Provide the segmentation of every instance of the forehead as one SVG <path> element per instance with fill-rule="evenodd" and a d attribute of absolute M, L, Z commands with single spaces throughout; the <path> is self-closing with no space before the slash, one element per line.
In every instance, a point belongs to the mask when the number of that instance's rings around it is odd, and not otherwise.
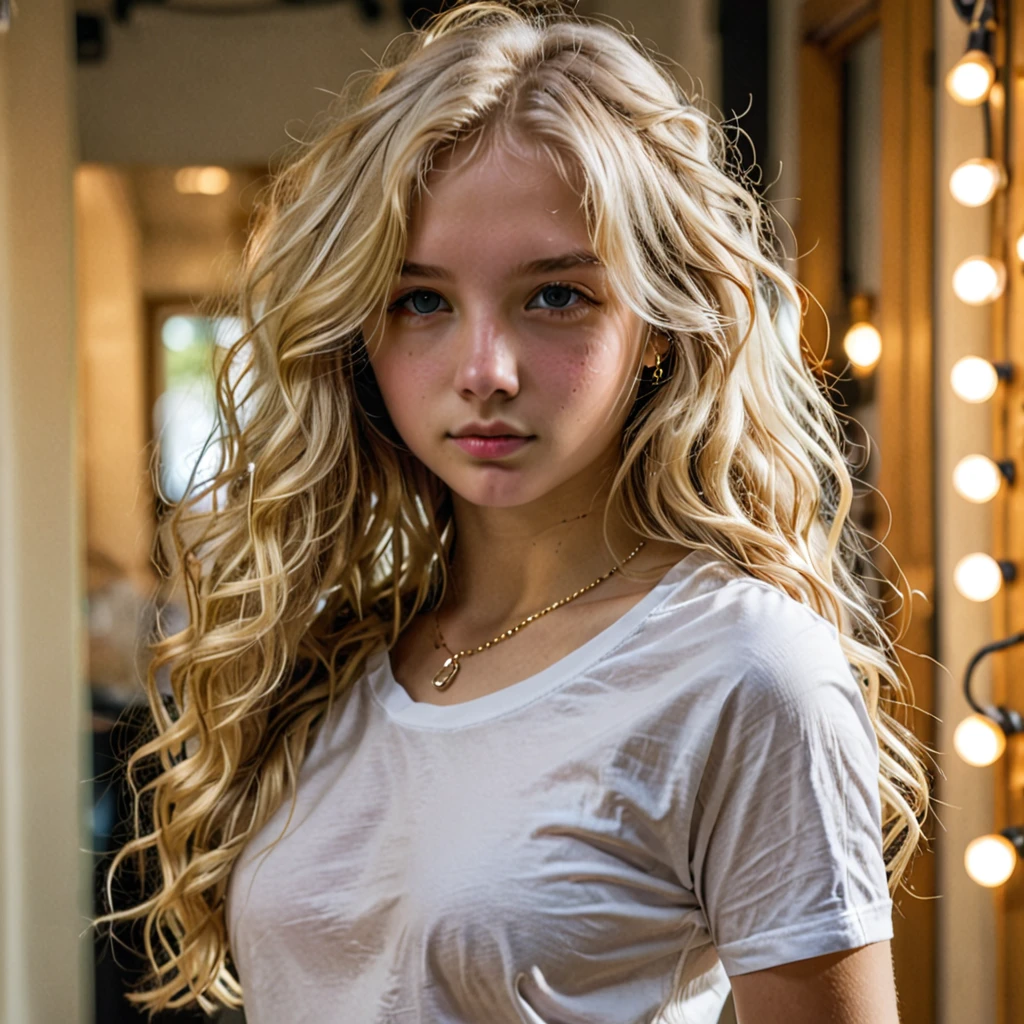
<path fill-rule="evenodd" d="M 436 156 L 412 205 L 409 221 L 407 259 L 426 262 L 432 248 L 476 250 L 482 247 L 518 247 L 529 245 L 569 244 L 584 248 L 590 242 L 581 193 L 574 183 L 567 182 L 552 156 L 527 140 L 492 141 L 472 148 L 469 144 L 448 149 Z"/>

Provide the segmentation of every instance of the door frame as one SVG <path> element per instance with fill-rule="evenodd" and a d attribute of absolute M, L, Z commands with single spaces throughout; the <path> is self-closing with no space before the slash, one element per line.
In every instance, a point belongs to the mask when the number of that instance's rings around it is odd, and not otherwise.
<path fill-rule="evenodd" d="M 843 62 L 847 49 L 874 28 L 880 30 L 882 54 L 881 238 L 883 288 L 873 319 L 883 338 L 882 358 L 875 370 L 882 457 L 877 488 L 889 505 L 889 514 L 876 516 L 875 540 L 886 544 L 875 551 L 876 567 L 902 594 L 886 607 L 903 633 L 898 643 L 917 657 L 901 659 L 912 684 L 914 710 L 902 720 L 928 747 L 934 748 L 934 671 L 930 661 L 936 649 L 934 605 L 935 563 L 933 476 L 932 245 L 934 134 L 934 14 L 930 0 L 805 0 L 800 13 L 799 90 L 799 164 L 802 170 L 799 211 L 794 227 L 799 251 L 798 277 L 822 308 L 810 304 L 804 339 L 815 356 L 832 360 L 832 367 L 845 365 L 841 336 L 847 319 L 842 280 Z M 905 878 L 917 899 L 901 889 L 895 897 L 893 958 L 903 1024 L 933 1024 L 936 1018 L 936 917 L 934 905 L 935 863 L 926 844 Z M 894 559 L 905 578 L 901 587 Z M 913 591 L 920 591 L 926 600 L 914 600 Z M 925 832 L 931 840 L 931 818 Z"/>

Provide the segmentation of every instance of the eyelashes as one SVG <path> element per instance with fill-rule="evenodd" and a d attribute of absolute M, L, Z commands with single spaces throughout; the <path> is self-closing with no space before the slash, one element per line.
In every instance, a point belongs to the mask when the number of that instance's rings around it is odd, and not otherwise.
<path fill-rule="evenodd" d="M 535 293 L 531 301 L 552 290 L 565 291 L 581 300 L 564 307 L 553 306 L 538 307 L 557 319 L 577 319 L 591 308 L 597 307 L 601 304 L 574 286 L 558 282 L 553 282 L 545 285 Z M 430 296 L 445 301 L 441 295 L 433 290 L 422 288 L 414 288 L 398 297 L 387 309 L 388 313 L 407 312 L 414 318 L 424 318 L 447 310 L 436 308 L 424 311 L 409 308 L 408 303 L 414 298 L 420 296 Z"/>

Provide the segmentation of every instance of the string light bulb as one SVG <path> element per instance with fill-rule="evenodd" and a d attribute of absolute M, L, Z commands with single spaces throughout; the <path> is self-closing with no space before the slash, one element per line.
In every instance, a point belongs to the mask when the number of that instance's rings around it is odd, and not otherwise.
<path fill-rule="evenodd" d="M 879 361 L 881 356 L 881 337 L 877 329 L 870 323 L 862 322 L 852 325 L 846 332 L 843 343 L 844 349 L 852 364 L 860 371 L 867 372 L 873 369 Z"/>
<path fill-rule="evenodd" d="M 1016 568 L 1013 562 L 1000 562 L 983 552 L 975 552 L 962 557 L 956 564 L 953 575 L 956 588 L 962 595 L 972 601 L 983 602 L 991 599 L 998 593 L 1004 580 L 1013 580 L 1016 576 Z"/>
<path fill-rule="evenodd" d="M 968 207 L 979 207 L 990 201 L 999 189 L 1005 187 L 1008 179 L 1004 167 L 998 162 L 990 158 L 980 157 L 965 160 L 955 168 L 950 177 L 949 185 L 952 196 L 961 204 Z"/>
<path fill-rule="evenodd" d="M 858 376 L 864 376 L 871 372 L 879 362 L 882 350 L 881 334 L 871 322 L 872 308 L 872 297 L 864 292 L 851 296 L 849 303 L 849 313 L 850 325 L 844 335 L 843 348 Z"/>
<path fill-rule="evenodd" d="M 969 49 L 953 66 L 946 75 L 945 84 L 949 95 L 960 104 L 967 106 L 977 106 L 987 99 L 995 79 L 995 68 L 992 60 L 988 53 L 981 49 Z"/>
<path fill-rule="evenodd" d="M 975 713 L 964 718 L 956 727 L 953 738 L 954 747 L 959 756 L 968 764 L 978 767 L 988 766 L 1002 756 L 1006 746 L 1006 736 L 996 723 L 984 715 Z"/>
<path fill-rule="evenodd" d="M 972 454 L 964 457 L 958 462 L 953 471 L 953 485 L 958 494 L 969 501 L 980 504 L 991 501 L 999 491 L 1004 476 L 999 465 L 988 457 L 980 454 Z"/>
<path fill-rule="evenodd" d="M 994 362 L 975 356 L 966 356 L 958 360 L 951 369 L 950 378 L 952 388 L 955 394 L 964 401 L 973 404 L 985 402 L 995 393 L 1000 380 L 1007 381 L 1012 380 L 1014 373 L 1013 364 L 1008 362 Z"/>
<path fill-rule="evenodd" d="M 1001 295 L 1005 287 L 1006 279 L 1005 265 L 1002 261 L 991 257 L 976 255 L 965 258 L 955 269 L 952 278 L 952 286 L 955 293 L 961 300 L 970 305 L 983 305 L 993 301 Z"/>
<path fill-rule="evenodd" d="M 968 662 L 964 672 L 963 695 L 973 713 L 959 723 L 954 733 L 954 747 L 963 760 L 972 765 L 984 766 L 992 763 L 1003 754 L 1009 737 L 1024 733 L 1024 716 L 1014 707 L 980 704 L 972 691 L 972 678 L 980 663 L 991 654 L 1024 643 L 1024 630 L 998 640 L 987 643 L 974 653 Z M 1000 572 L 1013 563 L 999 563 Z"/>
<path fill-rule="evenodd" d="M 1004 884 L 1013 874 L 1018 859 L 1016 844 L 1002 833 L 982 836 L 971 841 L 966 848 L 964 857 L 965 867 L 969 876 L 977 883 L 986 887 L 994 888 Z"/>
<path fill-rule="evenodd" d="M 992 599 L 1002 586 L 1002 575 L 995 559 L 983 552 L 976 552 L 962 557 L 957 563 L 954 569 L 954 583 L 958 591 L 971 601 L 982 602 Z"/>

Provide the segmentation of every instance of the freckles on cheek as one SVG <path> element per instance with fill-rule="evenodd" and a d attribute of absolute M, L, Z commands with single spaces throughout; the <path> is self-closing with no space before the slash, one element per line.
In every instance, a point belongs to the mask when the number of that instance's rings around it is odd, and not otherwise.
<path fill-rule="evenodd" d="M 594 364 L 593 357 L 586 352 L 577 350 L 543 360 L 535 366 L 536 379 L 542 382 L 555 405 L 562 411 L 573 408 L 578 412 L 582 402 L 595 392 L 600 383 L 601 371 Z"/>
<path fill-rule="evenodd" d="M 406 421 L 417 422 L 421 419 L 420 412 L 429 401 L 436 388 L 435 380 L 438 370 L 436 362 L 419 360 L 406 353 L 395 351 L 382 361 L 378 370 L 378 380 L 394 422 Z"/>

